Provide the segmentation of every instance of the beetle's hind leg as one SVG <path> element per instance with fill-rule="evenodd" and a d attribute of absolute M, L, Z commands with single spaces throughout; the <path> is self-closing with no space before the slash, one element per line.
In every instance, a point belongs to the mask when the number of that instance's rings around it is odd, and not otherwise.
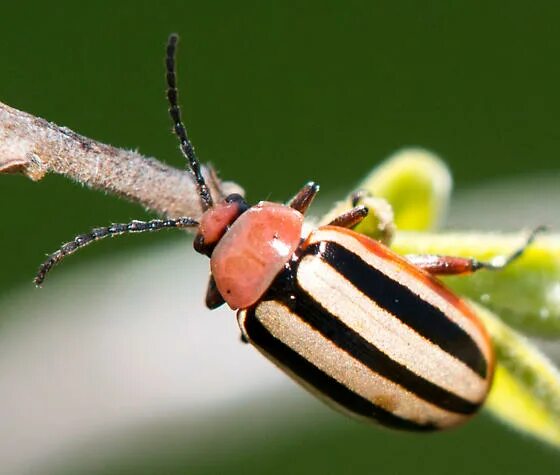
<path fill-rule="evenodd" d="M 545 226 L 539 226 L 530 233 L 523 245 L 510 254 L 505 256 L 501 255 L 495 257 L 489 261 L 480 261 L 474 258 L 470 258 L 450 256 L 415 254 L 405 255 L 406 259 L 416 266 L 434 275 L 453 275 L 470 274 L 482 269 L 493 270 L 501 270 L 522 256 L 524 252 L 531 244 L 538 234 L 546 230 Z"/>

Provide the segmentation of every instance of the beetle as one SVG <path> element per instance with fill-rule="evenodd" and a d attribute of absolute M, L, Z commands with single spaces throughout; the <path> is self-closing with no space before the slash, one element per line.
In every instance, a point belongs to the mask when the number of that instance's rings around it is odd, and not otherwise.
<path fill-rule="evenodd" d="M 488 393 L 493 377 L 495 358 L 489 336 L 472 309 L 433 276 L 445 274 L 467 274 L 483 269 L 501 269 L 520 256 L 540 229 L 534 230 L 522 247 L 508 257 L 481 262 L 471 258 L 424 255 L 400 256 L 383 244 L 352 230 L 370 212 L 357 195 L 352 208 L 329 223 L 303 235 L 304 216 L 320 187 L 309 181 L 286 205 L 262 201 L 251 207 L 238 193 L 215 201 L 203 176 L 200 164 L 182 121 L 177 92 L 175 59 L 178 35 L 169 36 L 166 53 L 167 98 L 174 130 L 195 181 L 203 212 L 198 219 L 191 217 L 133 222 L 94 229 L 63 245 L 41 265 L 35 278 L 35 285 L 40 286 L 51 269 L 68 255 L 97 240 L 126 233 L 138 233 L 173 228 L 195 228 L 194 249 L 210 258 L 210 278 L 206 298 L 207 308 L 214 309 L 226 303 L 236 312 L 243 340 L 250 343 L 301 385 L 343 412 L 392 428 L 416 431 L 431 431 L 453 427 L 469 419 L 480 407 Z"/>

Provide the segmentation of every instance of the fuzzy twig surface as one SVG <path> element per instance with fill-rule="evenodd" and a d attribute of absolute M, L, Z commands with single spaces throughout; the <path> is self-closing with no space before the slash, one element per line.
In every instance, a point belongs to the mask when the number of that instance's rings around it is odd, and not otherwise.
<path fill-rule="evenodd" d="M 91 188 L 103 190 L 137 203 L 160 215 L 172 218 L 183 216 L 199 217 L 201 213 L 200 201 L 191 174 L 186 170 L 180 170 L 134 152 L 113 147 L 82 136 L 69 129 L 10 107 L 0 102 L 0 173 L 22 173 L 34 181 L 41 180 L 48 172 L 64 175 Z M 234 183 L 228 182 L 220 183 L 210 168 L 206 167 L 204 172 L 214 196 L 220 197 L 219 186 L 226 195 L 230 193 L 243 193 L 242 189 Z"/>

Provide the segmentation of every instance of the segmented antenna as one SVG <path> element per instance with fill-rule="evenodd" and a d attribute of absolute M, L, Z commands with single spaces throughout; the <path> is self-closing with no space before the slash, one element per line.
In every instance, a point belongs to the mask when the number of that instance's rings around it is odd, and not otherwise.
<path fill-rule="evenodd" d="M 514 261 L 520 258 L 528 247 L 532 244 L 536 237 L 540 234 L 548 231 L 548 226 L 541 225 L 532 230 L 527 237 L 522 245 L 510 254 L 506 256 L 497 256 L 487 262 L 478 261 L 473 259 L 473 266 L 474 270 L 482 269 L 495 270 L 500 270 L 509 265 Z"/>
<path fill-rule="evenodd" d="M 66 257 L 74 253 L 79 249 L 86 246 L 91 243 L 107 237 L 111 237 L 127 233 L 140 233 L 172 228 L 183 228 L 196 226 L 200 223 L 189 217 L 181 217 L 176 219 L 169 219 L 165 220 L 155 219 L 147 222 L 135 220 L 126 224 L 114 224 L 108 227 L 95 228 L 89 233 L 76 236 L 73 241 L 64 244 L 56 251 L 48 257 L 40 267 L 34 280 L 35 286 L 40 286 L 43 282 L 48 272 Z"/>
<path fill-rule="evenodd" d="M 479 262 L 478 265 L 487 269 L 494 270 L 500 270 L 507 266 L 514 261 L 521 257 L 525 251 L 532 243 L 539 234 L 548 231 L 548 227 L 544 225 L 540 225 L 533 229 L 528 236 L 522 246 L 507 256 L 499 256 L 495 257 L 488 262 Z"/>
<path fill-rule="evenodd" d="M 179 37 L 177 34 L 171 34 L 168 39 L 166 60 L 167 78 L 167 97 L 169 104 L 169 112 L 174 124 L 174 130 L 180 142 L 180 150 L 187 159 L 189 163 L 190 169 L 195 179 L 201 201 L 202 209 L 205 210 L 213 206 L 213 200 L 208 187 L 202 175 L 200 164 L 196 156 L 194 148 L 187 135 L 186 129 L 181 119 L 181 112 L 178 103 L 178 93 L 176 85 L 176 77 L 175 54 Z"/>

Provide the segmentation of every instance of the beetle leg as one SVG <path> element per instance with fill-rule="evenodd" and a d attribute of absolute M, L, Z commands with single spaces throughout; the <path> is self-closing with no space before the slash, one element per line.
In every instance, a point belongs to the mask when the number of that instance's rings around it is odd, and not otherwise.
<path fill-rule="evenodd" d="M 459 275 L 472 273 L 482 268 L 488 268 L 487 263 L 483 263 L 473 258 L 469 258 L 449 256 L 422 254 L 409 254 L 405 256 L 408 261 L 415 266 L 420 268 L 429 273 L 435 275 Z"/>
<path fill-rule="evenodd" d="M 248 335 L 245 330 L 243 323 L 242 323 L 245 317 L 245 311 L 238 311 L 236 315 L 236 316 L 238 324 L 240 331 L 240 338 L 241 342 L 248 344 L 250 341 Z"/>
<path fill-rule="evenodd" d="M 493 270 L 501 270 L 519 258 L 533 241 L 538 234 L 546 229 L 544 226 L 539 226 L 532 231 L 527 238 L 524 244 L 507 256 L 497 256 L 488 261 L 480 261 L 474 258 L 470 258 L 450 256 L 430 255 L 415 254 L 405 255 L 406 259 L 414 265 L 434 275 L 453 275 L 470 274 L 482 269 Z"/>
<path fill-rule="evenodd" d="M 358 190 L 350 195 L 350 200 L 353 207 L 356 207 L 361 204 L 365 206 L 369 209 L 370 215 L 375 217 L 377 222 L 375 233 L 375 238 L 387 246 L 392 242 L 395 230 L 394 215 L 393 210 L 389 202 L 383 198 L 374 196 L 369 192 L 365 190 Z"/>
<path fill-rule="evenodd" d="M 308 182 L 287 204 L 287 205 L 305 215 L 305 213 L 319 190 L 319 185 L 313 182 Z"/>
<path fill-rule="evenodd" d="M 216 201 L 222 201 L 227 198 L 225 194 L 222 187 L 221 182 L 214 167 L 209 164 L 204 165 L 208 173 L 208 179 L 209 183 L 213 189 L 215 189 L 217 194 Z"/>
<path fill-rule="evenodd" d="M 364 190 L 360 190 L 353 192 L 350 196 L 351 203 L 353 207 L 355 207 L 366 199 L 366 198 L 371 197 L 371 195 L 368 191 Z"/>
<path fill-rule="evenodd" d="M 369 212 L 368 208 L 362 205 L 359 205 L 342 214 L 328 223 L 328 225 L 341 227 L 348 228 L 352 228 L 358 224 L 367 216 Z"/>
<path fill-rule="evenodd" d="M 212 309 L 210 310 L 217 308 L 226 302 L 225 301 L 217 288 L 216 283 L 214 277 L 210 275 L 208 283 L 206 296 L 205 301 L 207 308 Z"/>

